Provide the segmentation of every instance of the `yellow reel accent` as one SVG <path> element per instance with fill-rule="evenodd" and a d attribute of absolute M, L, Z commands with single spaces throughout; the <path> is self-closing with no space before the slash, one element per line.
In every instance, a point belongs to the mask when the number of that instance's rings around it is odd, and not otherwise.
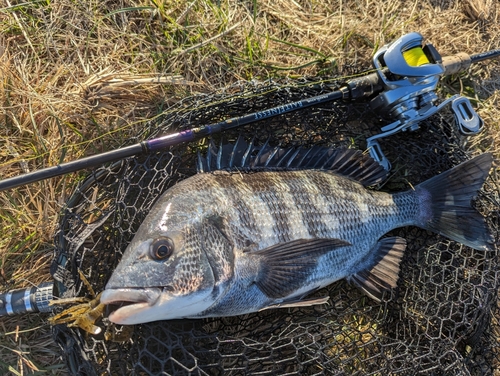
<path fill-rule="evenodd" d="M 421 47 L 416 47 L 402 52 L 403 56 L 405 60 L 409 66 L 417 67 L 425 64 L 429 64 L 430 62 Z"/>

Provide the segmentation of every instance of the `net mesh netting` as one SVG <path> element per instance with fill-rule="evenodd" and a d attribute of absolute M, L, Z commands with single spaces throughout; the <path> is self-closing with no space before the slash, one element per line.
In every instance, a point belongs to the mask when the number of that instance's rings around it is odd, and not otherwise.
<path fill-rule="evenodd" d="M 402 264 L 398 289 L 382 303 L 373 302 L 343 280 L 326 288 L 330 298 L 330 304 L 306 308 L 276 309 L 235 317 L 157 322 L 134 326 L 129 338 L 122 342 L 105 341 L 102 334 L 94 336 L 64 325 L 54 326 L 54 337 L 63 350 L 69 371 L 79 375 L 111 375 L 122 374 L 153 375 L 257 375 L 432 374 L 469 375 L 494 374 L 500 362 L 497 299 L 499 261 L 497 253 L 476 251 L 421 229 L 408 227 L 392 233 L 407 239 L 408 245 Z M 78 273 L 80 269 L 96 291 L 102 291 L 127 245 L 159 195 L 177 182 L 195 173 L 196 152 L 206 146 L 207 140 L 173 147 L 161 153 L 127 159 L 92 171 L 75 192 L 67 204 L 56 239 L 56 255 L 52 270 L 61 297 L 88 296 L 88 292 Z M 264 120 L 214 137 L 229 143 L 241 135 L 248 139 L 282 145 L 343 145 L 365 150 L 367 137 L 380 132 L 381 121 L 366 103 L 333 102 Z M 246 83 L 234 85 L 218 94 L 187 98 L 172 106 L 146 128 L 132 143 L 156 136 L 211 123 L 328 92 L 339 83 L 335 81 L 304 80 L 291 82 Z M 444 111 L 426 121 L 418 132 L 401 133 L 382 140 L 382 147 L 393 167 L 390 178 L 381 189 L 391 191 L 406 189 L 467 159 L 471 154 L 467 142 L 459 133 L 449 112 Z M 497 242 L 499 234 L 500 179 L 493 172 L 474 205 L 485 215 Z"/>

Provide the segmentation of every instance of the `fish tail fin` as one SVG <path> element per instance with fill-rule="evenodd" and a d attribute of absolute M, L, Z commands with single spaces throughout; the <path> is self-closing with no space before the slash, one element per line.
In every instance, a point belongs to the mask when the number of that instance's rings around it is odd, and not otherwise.
<path fill-rule="evenodd" d="M 443 235 L 451 239 L 477 250 L 492 250 L 494 246 L 494 240 L 483 216 L 472 207 L 471 202 L 483 185 L 489 173 L 493 159 L 492 154 L 484 153 L 434 177 L 420 184 L 415 189 L 421 203 L 421 227 Z"/>

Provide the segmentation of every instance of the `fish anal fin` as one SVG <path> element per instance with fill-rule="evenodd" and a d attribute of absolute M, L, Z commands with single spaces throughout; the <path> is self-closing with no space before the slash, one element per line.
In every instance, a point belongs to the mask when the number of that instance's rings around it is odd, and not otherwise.
<path fill-rule="evenodd" d="M 250 257 L 256 257 L 259 261 L 259 267 L 257 275 L 254 281 L 259 288 L 267 297 L 275 299 L 285 298 L 303 286 L 303 284 L 317 265 L 317 260 L 320 256 L 337 248 L 349 246 L 349 242 L 340 239 L 320 238 L 314 239 L 300 239 L 277 244 L 261 250 L 245 253 Z"/>
<path fill-rule="evenodd" d="M 371 266 L 357 272 L 347 278 L 349 282 L 354 284 L 367 295 L 377 301 L 381 300 L 383 293 L 396 287 L 399 278 L 400 264 L 403 255 L 406 248 L 406 239 L 399 237 L 390 237 L 379 240 L 377 244 L 370 252 L 373 257 Z"/>

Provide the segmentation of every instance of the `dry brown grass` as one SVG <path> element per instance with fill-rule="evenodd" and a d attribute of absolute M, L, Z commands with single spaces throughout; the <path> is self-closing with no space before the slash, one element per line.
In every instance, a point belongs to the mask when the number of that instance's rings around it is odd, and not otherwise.
<path fill-rule="evenodd" d="M 458 52 L 475 53 L 500 47 L 500 6 L 497 0 L 301 0 L 221 1 L 141 0 L 39 1 L 27 2 L 4 0 L 0 5 L 0 177 L 7 177 L 114 148 L 139 129 L 145 120 L 157 114 L 164 102 L 169 103 L 189 94 L 215 91 L 237 80 L 289 75 L 337 74 L 347 66 L 368 67 L 370 57 L 376 49 L 407 32 L 419 31 L 445 55 Z M 51 279 L 48 270 L 52 255 L 52 237 L 56 229 L 60 209 L 81 175 L 71 174 L 0 193 L 0 286 L 5 290 Z M 0 367 L 9 368 L 12 374 L 31 374 L 38 369 L 59 374 L 63 371 L 52 370 L 60 364 L 44 317 L 24 317 L 0 318 Z M 470 74 L 446 81 L 445 92 L 462 91 L 479 99 L 477 107 L 493 137 L 498 141 L 500 112 L 500 62 L 491 61 L 473 67 Z"/>

